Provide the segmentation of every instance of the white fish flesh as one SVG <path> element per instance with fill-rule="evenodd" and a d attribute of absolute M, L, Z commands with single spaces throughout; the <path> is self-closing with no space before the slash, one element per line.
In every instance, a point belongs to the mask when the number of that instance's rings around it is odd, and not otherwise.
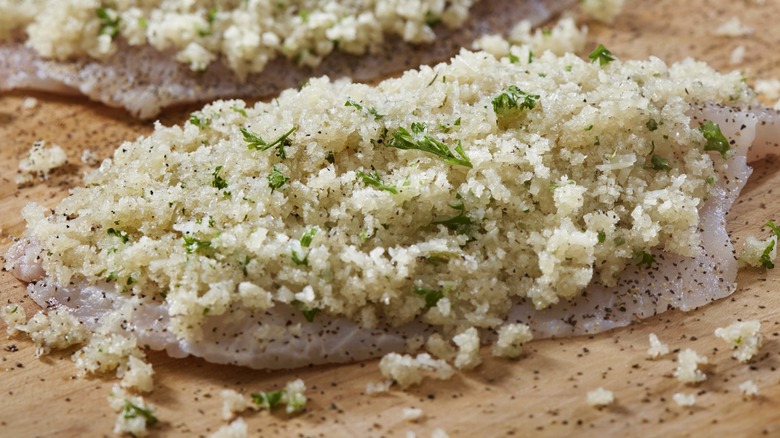
<path fill-rule="evenodd" d="M 547 21 L 555 14 L 574 4 L 575 0 L 530 0 L 508 2 L 500 0 L 483 0 L 472 7 L 470 19 L 460 29 L 449 29 L 444 26 L 436 27 L 437 39 L 432 45 L 412 45 L 397 39 L 389 39 L 378 53 L 362 56 L 356 56 L 338 52 L 328 56 L 317 69 L 302 68 L 283 58 L 278 58 L 270 63 L 262 73 L 250 75 L 245 81 L 240 81 L 223 63 L 215 62 L 206 72 L 193 72 L 187 65 L 174 61 L 172 53 L 160 52 L 149 46 L 130 46 L 121 43 L 117 53 L 104 62 L 86 58 L 65 62 L 44 59 L 31 49 L 26 47 L 22 38 L 0 44 L 0 90 L 24 89 L 73 94 L 79 93 L 110 106 L 126 108 L 133 116 L 145 119 L 155 117 L 164 107 L 191 102 L 204 102 L 227 97 L 256 98 L 270 97 L 285 89 L 299 86 L 312 76 L 348 77 L 357 82 L 372 82 L 406 70 L 447 60 L 482 35 L 502 33 L 521 20 L 527 20 L 536 25 Z"/>

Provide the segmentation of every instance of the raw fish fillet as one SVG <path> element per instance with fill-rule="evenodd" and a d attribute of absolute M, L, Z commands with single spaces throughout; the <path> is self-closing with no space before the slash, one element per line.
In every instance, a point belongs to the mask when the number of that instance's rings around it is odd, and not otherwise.
<path fill-rule="evenodd" d="M 278 303 L 271 311 L 251 315 L 245 310 L 232 309 L 221 316 L 210 317 L 206 322 L 203 339 L 192 341 L 178 339 L 166 329 L 169 317 L 165 305 L 146 302 L 141 311 L 133 310 L 134 298 L 118 294 L 108 282 L 92 285 L 75 283 L 63 287 L 48 282 L 37 258 L 39 249 L 33 241 L 21 240 L 10 249 L 6 257 L 14 266 L 11 272 L 23 281 L 30 282 L 29 291 L 33 299 L 44 308 L 67 306 L 75 316 L 88 326 L 95 328 L 101 316 L 110 311 L 123 311 L 128 322 L 122 326 L 137 337 L 141 345 L 166 351 L 175 358 L 193 354 L 215 363 L 235 364 L 261 369 L 284 369 L 316 364 L 346 362 L 370 358 L 405 349 L 407 340 L 416 336 L 426 336 L 434 330 L 420 322 L 396 327 L 384 324 L 369 330 L 345 318 L 319 315 L 314 323 L 306 321 L 299 310 Z M 655 252 L 656 263 L 649 269 L 630 266 L 621 274 L 617 288 L 609 288 L 593 283 L 577 298 L 569 302 L 563 301 L 545 310 L 537 310 L 525 299 L 516 300 L 507 318 L 507 322 L 522 322 L 530 325 L 536 338 L 598 333 L 673 309 L 688 311 L 730 295 L 736 290 L 737 264 L 726 228 L 726 215 L 752 171 L 746 162 L 777 152 L 776 139 L 780 138 L 780 115 L 775 111 L 759 108 L 741 110 L 711 105 L 698 108 L 694 120 L 711 120 L 719 124 L 724 134 L 735 141 L 726 174 L 721 175 L 709 198 L 701 208 L 702 254 L 694 259 Z M 273 340 L 257 340 L 262 326 L 277 327 L 281 330 Z"/>

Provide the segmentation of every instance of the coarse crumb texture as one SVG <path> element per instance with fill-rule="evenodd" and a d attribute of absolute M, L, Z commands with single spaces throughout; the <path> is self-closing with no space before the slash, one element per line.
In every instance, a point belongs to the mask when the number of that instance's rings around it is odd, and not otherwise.
<path fill-rule="evenodd" d="M 13 335 L 19 331 L 24 331 L 25 325 L 27 321 L 26 317 L 26 313 L 23 307 L 17 304 L 9 304 L 4 306 L 0 310 L 0 316 L 6 325 L 6 331 L 9 336 Z"/>
<path fill-rule="evenodd" d="M 731 19 L 725 22 L 721 25 L 715 30 L 715 34 L 720 36 L 733 37 L 737 37 L 749 35 L 754 31 L 751 28 L 745 25 L 740 21 L 738 17 L 732 17 Z"/>
<path fill-rule="evenodd" d="M 531 341 L 533 337 L 530 327 L 526 324 L 514 323 L 510 323 L 499 328 L 498 333 L 498 337 L 492 348 L 492 352 L 493 356 L 502 357 L 513 359 L 517 358 L 523 353 L 523 345 Z"/>
<path fill-rule="evenodd" d="M 717 328 L 714 333 L 718 337 L 730 344 L 734 349 L 732 356 L 740 362 L 745 363 L 749 362 L 758 352 L 763 343 L 763 337 L 760 331 L 761 325 L 760 321 L 754 320 L 746 321 L 736 322 L 724 328 Z"/>
<path fill-rule="evenodd" d="M 652 359 L 656 359 L 660 357 L 669 353 L 669 349 L 668 345 L 661 342 L 655 333 L 649 333 L 649 340 L 650 346 L 647 352 L 648 356 Z"/>
<path fill-rule="evenodd" d="M 625 0 L 580 0 L 580 5 L 583 11 L 597 20 L 607 23 L 610 23 L 621 13 L 624 6 Z"/>
<path fill-rule="evenodd" d="M 450 341 L 446 339 L 438 333 L 434 333 L 426 339 L 425 349 L 434 356 L 449 362 L 453 360 L 457 352 Z"/>
<path fill-rule="evenodd" d="M 111 408 L 118 413 L 116 419 L 114 427 L 114 433 L 119 434 L 125 434 L 136 437 L 140 437 L 147 436 L 150 432 L 147 428 L 155 425 L 159 421 L 155 415 L 156 409 L 153 404 L 145 402 L 143 397 L 130 394 L 118 385 L 114 385 L 108 397 L 108 401 Z"/>
<path fill-rule="evenodd" d="M 614 396 L 613 392 L 600 387 L 595 390 L 591 391 L 587 393 L 587 401 L 588 405 L 597 407 L 601 407 L 611 405 L 614 401 Z"/>
<path fill-rule="evenodd" d="M 19 161 L 18 172 L 15 178 L 15 182 L 20 186 L 26 185 L 32 183 L 36 178 L 47 179 L 52 170 L 62 166 L 67 163 L 67 156 L 64 150 L 60 146 L 56 144 L 46 147 L 46 141 L 37 141 L 32 146 L 25 157 Z"/>
<path fill-rule="evenodd" d="M 764 267 L 769 268 L 773 267 L 777 252 L 777 236 L 773 235 L 765 239 L 760 239 L 750 234 L 745 240 L 743 248 L 738 257 L 738 261 L 740 266 Z"/>
<path fill-rule="evenodd" d="M 402 419 L 409 421 L 415 421 L 420 419 L 423 415 L 423 410 L 419 408 L 409 407 L 405 407 L 402 411 Z"/>
<path fill-rule="evenodd" d="M 669 66 L 658 60 L 599 63 L 547 52 L 532 59 L 513 60 L 464 51 L 449 63 L 408 72 L 374 87 L 322 78 L 248 109 L 239 101 L 219 101 L 197 111 L 184 126 L 165 127 L 158 124 L 153 135 L 123 145 L 52 211 L 34 204 L 25 208 L 26 237 L 42 246 L 41 261 L 50 279 L 62 285 L 83 279 L 92 284 L 111 281 L 116 290 L 134 298 L 135 306 L 163 302 L 171 316 L 169 331 L 182 338 L 199 339 L 205 319 L 235 311 L 263 312 L 281 302 L 297 307 L 310 320 L 322 313 L 350 318 L 370 328 L 381 322 L 398 325 L 417 319 L 457 334 L 470 327 L 495 330 L 503 324 L 514 299 L 525 296 L 539 309 L 576 296 L 592 281 L 614 287 L 619 273 L 653 248 L 690 257 L 700 251 L 699 210 L 723 161 L 703 150 L 707 142 L 689 115 L 692 105 L 704 102 L 748 103 L 755 98 L 737 73 L 720 75 L 702 63 L 687 61 Z"/>
<path fill-rule="evenodd" d="M 486 35 L 479 38 L 473 43 L 473 48 L 477 50 L 483 50 L 499 58 L 506 57 L 513 61 L 522 59 L 533 60 L 534 54 L 541 54 L 547 51 L 560 55 L 567 53 L 578 53 L 584 49 L 587 39 L 587 27 L 578 27 L 573 18 L 565 17 L 560 20 L 553 26 L 547 29 L 534 29 L 532 23 L 526 20 L 520 22 L 514 26 L 507 36 L 495 35 Z"/>
<path fill-rule="evenodd" d="M 673 401 L 679 406 L 686 407 L 690 407 L 695 405 L 696 401 L 696 394 L 675 393 L 672 397 Z"/>
<path fill-rule="evenodd" d="M 693 349 L 685 349 L 678 353 L 677 367 L 674 372 L 674 376 L 681 382 L 691 384 L 699 383 L 707 379 L 707 375 L 697 368 L 699 365 L 708 363 L 707 357 L 697 354 Z"/>
<path fill-rule="evenodd" d="M 403 355 L 396 353 L 389 353 L 382 358 L 379 365 L 381 374 L 386 378 L 396 383 L 403 389 L 421 383 L 424 377 L 433 377 L 437 379 L 444 380 L 451 378 L 454 374 L 454 370 L 446 361 L 433 359 L 429 354 L 425 353 L 418 354 L 417 356 Z"/>
<path fill-rule="evenodd" d="M 431 434 L 431 438 L 449 438 L 449 434 L 443 429 L 439 428 L 435 428 Z"/>
<path fill-rule="evenodd" d="M 751 380 L 747 380 L 739 385 L 739 390 L 745 397 L 750 398 L 754 397 L 758 394 L 759 390 L 757 385 Z"/>
<path fill-rule="evenodd" d="M 223 401 L 222 408 L 222 418 L 227 421 L 233 419 L 236 415 L 241 413 L 250 408 L 255 409 L 259 409 L 259 405 L 252 403 L 251 400 L 235 390 L 225 389 L 220 392 L 220 394 Z"/>
<path fill-rule="evenodd" d="M 482 360 L 479 349 L 480 345 L 480 341 L 479 334 L 476 328 L 472 327 L 453 337 L 453 342 L 459 348 L 453 362 L 454 366 L 460 369 L 467 370 L 472 369 L 481 364 Z"/>
<path fill-rule="evenodd" d="M 47 313 L 43 311 L 39 311 L 22 327 L 17 328 L 27 333 L 36 347 L 35 356 L 41 356 L 47 354 L 53 349 L 64 349 L 74 345 L 82 344 L 88 340 L 90 335 L 86 327 L 83 326 L 80 321 L 73 316 L 66 307 L 60 307 Z"/>
<path fill-rule="evenodd" d="M 287 383 L 282 393 L 281 402 L 286 405 L 285 411 L 289 414 L 293 414 L 301 412 L 304 410 L 308 399 L 305 395 L 306 386 L 302 379 L 297 379 Z"/>
<path fill-rule="evenodd" d="M 388 34 L 413 43 L 428 43 L 437 38 L 432 27 L 439 23 L 452 28 L 460 27 L 468 17 L 470 8 L 477 0 L 357 1 L 273 0 L 226 1 L 208 0 L 159 0 L 102 2 L 98 0 L 1 0 L 0 5 L 4 13 L 0 21 L 0 38 L 11 36 L 14 29 L 24 29 L 28 37 L 27 44 L 43 56 L 62 60 L 83 55 L 103 60 L 117 52 L 120 40 L 132 46 L 148 44 L 160 51 L 172 51 L 177 61 L 188 64 L 195 71 L 204 70 L 219 57 L 240 76 L 263 70 L 269 61 L 282 55 L 303 65 L 316 66 L 326 56 L 336 50 L 354 54 L 362 54 L 376 49 Z"/>
<path fill-rule="evenodd" d="M 212 438 L 248 438 L 248 428 L 246 423 L 243 419 L 239 417 L 227 425 L 223 425 L 215 432 L 208 437 Z"/>
<path fill-rule="evenodd" d="M 153 369 L 151 364 L 132 354 L 127 357 L 127 362 L 124 366 L 120 366 L 118 374 L 121 378 L 121 386 L 125 388 L 133 389 L 140 392 L 150 392 L 153 388 Z"/>
<path fill-rule="evenodd" d="M 130 355 L 140 359 L 146 356 L 138 346 L 135 338 L 114 333 L 94 334 L 87 344 L 73 355 L 79 375 L 98 374 L 106 373 L 117 369 L 117 376 L 122 377 L 127 369 Z M 142 367 L 136 366 L 140 373 Z M 131 377 L 128 382 L 135 378 Z"/>
<path fill-rule="evenodd" d="M 388 380 L 380 382 L 367 382 L 365 390 L 366 395 L 374 395 L 388 392 L 392 384 L 392 380 Z"/>

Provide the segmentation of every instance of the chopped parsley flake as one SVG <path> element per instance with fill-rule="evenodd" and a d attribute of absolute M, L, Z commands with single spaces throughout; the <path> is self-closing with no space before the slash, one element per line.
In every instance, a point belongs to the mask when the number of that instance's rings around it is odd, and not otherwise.
<path fill-rule="evenodd" d="M 651 254 L 643 250 L 638 255 L 638 257 L 637 266 L 646 265 L 647 267 L 651 267 L 655 261 L 654 256 Z"/>
<path fill-rule="evenodd" d="M 667 170 L 665 171 L 671 170 L 668 161 L 659 155 L 653 154 L 651 160 L 652 166 L 654 170 Z"/>
<path fill-rule="evenodd" d="M 430 308 L 436 306 L 439 300 L 444 297 L 444 291 L 420 287 L 414 287 L 413 292 L 425 299 L 426 307 Z"/>
<path fill-rule="evenodd" d="M 150 410 L 142 408 L 136 405 L 129 400 L 125 400 L 125 403 L 122 412 L 123 417 L 126 419 L 130 419 L 139 417 L 143 417 L 145 420 L 147 425 L 152 426 L 156 424 L 158 420 L 154 414 Z"/>
<path fill-rule="evenodd" d="M 282 159 L 286 159 L 286 153 L 284 148 L 292 144 L 288 137 L 298 129 L 294 126 L 284 134 L 269 144 L 263 140 L 261 136 L 249 130 L 242 127 L 240 130 L 249 149 L 265 151 L 273 147 L 277 148 L 276 155 Z"/>
<path fill-rule="evenodd" d="M 771 259 L 771 253 L 774 249 L 775 245 L 775 240 L 771 239 L 769 243 L 763 252 L 759 259 L 761 264 L 768 269 L 774 269 L 774 264 Z"/>
<path fill-rule="evenodd" d="M 308 229 L 304 232 L 299 241 L 303 248 L 308 248 L 311 244 L 313 238 L 317 231 L 316 227 Z M 296 265 L 308 266 L 308 253 L 302 258 L 295 249 L 291 249 L 291 257 L 293 261 Z"/>
<path fill-rule="evenodd" d="M 604 243 L 606 240 L 606 233 L 603 231 L 599 231 L 597 234 L 598 242 L 600 243 Z"/>
<path fill-rule="evenodd" d="M 295 299 L 291 304 L 299 310 L 301 311 L 305 319 L 309 322 L 313 322 L 314 319 L 319 310 L 318 308 L 310 308 L 304 303 Z"/>
<path fill-rule="evenodd" d="M 255 404 L 264 408 L 268 410 L 271 410 L 277 406 L 278 406 L 281 401 L 283 394 L 283 390 L 280 389 L 276 391 L 255 393 L 249 394 Z"/>
<path fill-rule="evenodd" d="M 269 187 L 270 187 L 273 193 L 276 189 L 280 189 L 283 185 L 289 181 L 289 177 L 285 175 L 274 165 L 272 171 L 267 178 Z"/>
<path fill-rule="evenodd" d="M 708 120 L 700 126 L 699 130 L 707 141 L 707 143 L 704 148 L 705 151 L 716 151 L 720 153 L 723 159 L 727 159 L 730 148 L 729 141 L 723 134 L 718 124 Z"/>
<path fill-rule="evenodd" d="M 99 35 L 109 35 L 112 39 L 115 38 L 119 31 L 119 24 L 120 20 L 119 16 L 114 10 L 101 7 L 96 9 L 96 14 L 102 24 L 99 31 Z"/>
<path fill-rule="evenodd" d="M 230 109 L 235 112 L 243 116 L 243 117 L 247 117 L 248 116 L 246 111 L 242 108 L 236 106 L 232 106 Z"/>
<path fill-rule="evenodd" d="M 520 89 L 514 85 L 510 85 L 500 94 L 492 99 L 492 104 L 494 111 L 498 117 L 505 117 L 515 110 L 521 110 L 525 109 L 530 110 L 534 109 L 538 100 L 541 99 L 539 95 L 530 94 Z"/>
<path fill-rule="evenodd" d="M 393 135 L 393 139 L 388 144 L 388 146 L 404 150 L 418 150 L 436 155 L 441 158 L 447 163 L 453 165 L 459 165 L 471 168 L 472 164 L 463 149 L 460 140 L 454 151 L 444 143 L 427 134 L 427 127 L 425 123 L 415 122 L 411 124 L 411 132 L 401 126 Z"/>
<path fill-rule="evenodd" d="M 187 254 L 191 254 L 203 249 L 207 248 L 211 246 L 211 241 L 207 241 L 201 240 L 191 236 L 183 236 L 184 243 L 183 245 L 185 249 Z"/>
<path fill-rule="evenodd" d="M 360 104 L 350 98 L 346 101 L 345 106 L 351 106 L 355 108 L 359 111 L 363 111 L 364 107 Z M 375 120 L 380 120 L 385 116 L 379 113 L 375 108 L 372 107 L 365 110 L 374 117 Z"/>
<path fill-rule="evenodd" d="M 222 166 L 217 166 L 212 174 L 213 178 L 211 185 L 215 188 L 220 189 L 218 190 L 224 189 L 228 186 L 227 181 L 218 174 L 222 171 Z"/>
<path fill-rule="evenodd" d="M 194 125 L 195 126 L 202 130 L 207 128 L 210 126 L 211 120 L 206 118 L 202 118 L 196 114 L 192 114 L 189 120 L 190 124 Z"/>
<path fill-rule="evenodd" d="M 380 176 L 374 169 L 371 172 L 367 174 L 361 171 L 357 171 L 357 177 L 362 180 L 366 184 L 391 193 L 395 194 L 399 193 L 395 187 L 383 184 Z"/>
<path fill-rule="evenodd" d="M 603 44 L 599 44 L 597 48 L 587 56 L 594 62 L 598 62 L 601 67 L 615 60 L 611 53 Z"/>
<path fill-rule="evenodd" d="M 773 220 L 770 220 L 764 225 L 770 228 L 775 236 L 780 237 L 780 227 L 779 227 L 775 224 Z"/>
<path fill-rule="evenodd" d="M 646 124 L 646 126 L 648 129 L 648 130 L 652 132 L 658 129 L 658 124 L 654 119 L 650 119 Z"/>
<path fill-rule="evenodd" d="M 129 239 L 129 236 L 127 232 L 113 228 L 109 228 L 107 231 L 107 234 L 113 236 L 117 237 L 121 239 L 122 243 L 127 243 Z"/>

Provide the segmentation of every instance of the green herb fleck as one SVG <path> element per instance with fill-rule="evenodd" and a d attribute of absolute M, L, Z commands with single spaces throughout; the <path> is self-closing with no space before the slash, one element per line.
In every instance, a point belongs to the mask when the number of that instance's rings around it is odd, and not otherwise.
<path fill-rule="evenodd" d="M 597 48 L 587 56 L 594 62 L 598 62 L 601 67 L 615 60 L 611 53 L 603 44 L 599 44 Z"/>
<path fill-rule="evenodd" d="M 311 308 L 304 303 L 298 300 L 293 300 L 291 304 L 299 310 L 300 310 L 305 318 L 309 322 L 313 322 L 314 319 L 319 310 L 318 308 Z"/>
<path fill-rule="evenodd" d="M 664 170 L 668 171 L 671 170 L 671 167 L 666 159 L 657 154 L 653 154 L 651 160 L 652 166 L 654 170 Z"/>
<path fill-rule="evenodd" d="M 202 118 L 194 113 L 190 115 L 189 123 L 197 127 L 201 130 L 208 128 L 210 126 L 211 120 L 206 118 Z"/>
<path fill-rule="evenodd" d="M 606 240 L 606 233 L 603 231 L 599 231 L 597 235 L 598 241 L 600 243 L 604 243 Z"/>
<path fill-rule="evenodd" d="M 231 110 L 243 116 L 243 117 L 247 117 L 248 116 L 247 113 L 244 108 L 242 108 L 235 106 L 231 106 Z"/>
<path fill-rule="evenodd" d="M 761 263 L 765 268 L 770 269 L 774 269 L 774 264 L 771 259 L 771 253 L 774 249 L 775 245 L 775 240 L 771 239 L 769 243 L 763 252 L 759 259 Z"/>
<path fill-rule="evenodd" d="M 770 228 L 775 236 L 780 237 L 780 227 L 779 227 L 775 224 L 773 220 L 770 220 L 764 225 Z"/>
<path fill-rule="evenodd" d="M 147 425 L 152 426 L 156 424 L 158 420 L 154 414 L 150 410 L 142 408 L 136 405 L 129 400 L 125 400 L 125 403 L 122 412 L 123 417 L 126 419 L 130 419 L 139 417 L 143 417 L 145 420 Z"/>
<path fill-rule="evenodd" d="M 705 151 L 716 151 L 720 153 L 723 159 L 727 159 L 730 148 L 728 139 L 723 134 L 718 124 L 708 120 L 701 125 L 699 129 L 707 142 L 704 148 Z"/>
<path fill-rule="evenodd" d="M 436 306 L 439 300 L 444 297 L 444 291 L 420 287 L 414 287 L 414 293 L 424 298 L 426 307 L 428 308 Z"/>
<path fill-rule="evenodd" d="M 146 18 L 144 17 L 140 17 L 138 20 L 138 24 L 141 29 L 147 29 L 148 27 L 148 23 Z"/>
<path fill-rule="evenodd" d="M 705 180 L 706 183 L 710 185 L 714 185 L 715 183 L 715 178 L 712 176 L 708 176 Z"/>
<path fill-rule="evenodd" d="M 249 394 L 254 403 L 268 410 L 271 410 L 277 406 L 278 406 L 281 401 L 283 394 L 283 390 L 280 389 L 276 391 L 255 393 Z"/>
<path fill-rule="evenodd" d="M 269 144 L 263 140 L 261 136 L 249 130 L 242 127 L 240 130 L 249 149 L 265 151 L 273 147 L 277 148 L 276 155 L 282 159 L 286 158 L 286 153 L 284 148 L 292 144 L 288 137 L 298 129 L 294 126 L 284 134 Z"/>
<path fill-rule="evenodd" d="M 638 254 L 637 259 L 638 257 L 637 266 L 646 265 L 647 267 L 651 267 L 655 261 L 653 255 L 643 250 Z"/>
<path fill-rule="evenodd" d="M 110 9 L 101 7 L 96 9 L 96 14 L 102 24 L 99 31 L 99 35 L 109 35 L 113 40 L 119 32 L 119 25 L 120 19 L 117 13 Z"/>
<path fill-rule="evenodd" d="M 345 106 L 350 106 L 355 108 L 359 111 L 363 111 L 364 107 L 360 104 L 350 98 L 346 100 Z M 365 110 L 374 117 L 375 120 L 380 120 L 385 116 L 379 113 L 374 106 Z"/>
<path fill-rule="evenodd" d="M 520 60 L 521 59 L 517 56 L 511 53 L 509 53 L 508 56 L 509 61 L 511 64 L 515 64 L 519 62 Z"/>
<path fill-rule="evenodd" d="M 109 228 L 107 231 L 107 234 L 113 236 L 117 237 L 121 239 L 122 243 L 127 243 L 129 240 L 129 236 L 127 232 L 113 228 Z"/>
<path fill-rule="evenodd" d="M 316 226 L 305 231 L 299 240 L 302 247 L 307 248 L 310 246 L 312 241 L 318 230 Z"/>
<path fill-rule="evenodd" d="M 222 166 L 217 166 L 212 174 L 213 175 L 213 179 L 211 183 L 212 187 L 219 189 L 219 190 L 224 189 L 228 186 L 227 181 L 218 174 L 222 171 Z"/>
<path fill-rule="evenodd" d="M 395 187 L 383 184 L 382 180 L 379 174 L 373 169 L 371 172 L 367 174 L 361 171 L 357 171 L 357 177 L 362 180 L 367 185 L 373 186 L 377 188 L 394 194 L 398 193 Z"/>
<path fill-rule="evenodd" d="M 118 273 L 115 271 L 113 271 L 109 273 L 110 274 L 106 277 L 106 281 L 110 282 L 115 281 L 118 279 Z"/>
<path fill-rule="evenodd" d="M 269 187 L 274 191 L 281 188 L 290 179 L 280 171 L 278 169 L 276 166 L 273 166 L 272 172 L 267 177 Z"/>
<path fill-rule="evenodd" d="M 190 236 L 183 236 L 184 246 L 187 254 L 191 254 L 202 249 L 207 248 L 211 246 L 211 241 L 206 241 Z"/>
<path fill-rule="evenodd" d="M 658 125 L 656 121 L 654 121 L 656 120 L 651 118 L 646 124 L 646 126 L 648 129 L 648 130 L 652 132 L 658 129 Z"/>
<path fill-rule="evenodd" d="M 538 100 L 541 99 L 539 95 L 530 94 L 521 90 L 516 85 L 510 85 L 500 94 L 492 99 L 492 106 L 497 116 L 504 117 L 516 110 L 521 110 L 525 109 L 530 110 L 534 109 Z"/>
<path fill-rule="evenodd" d="M 404 150 L 418 150 L 436 155 L 441 158 L 447 163 L 453 165 L 459 165 L 471 168 L 472 164 L 463 149 L 459 140 L 454 152 L 451 148 L 442 142 L 434 138 L 427 133 L 427 126 L 423 123 L 415 122 L 411 124 L 411 132 L 401 126 L 393 135 L 393 139 L 387 143 L 388 146 Z"/>

